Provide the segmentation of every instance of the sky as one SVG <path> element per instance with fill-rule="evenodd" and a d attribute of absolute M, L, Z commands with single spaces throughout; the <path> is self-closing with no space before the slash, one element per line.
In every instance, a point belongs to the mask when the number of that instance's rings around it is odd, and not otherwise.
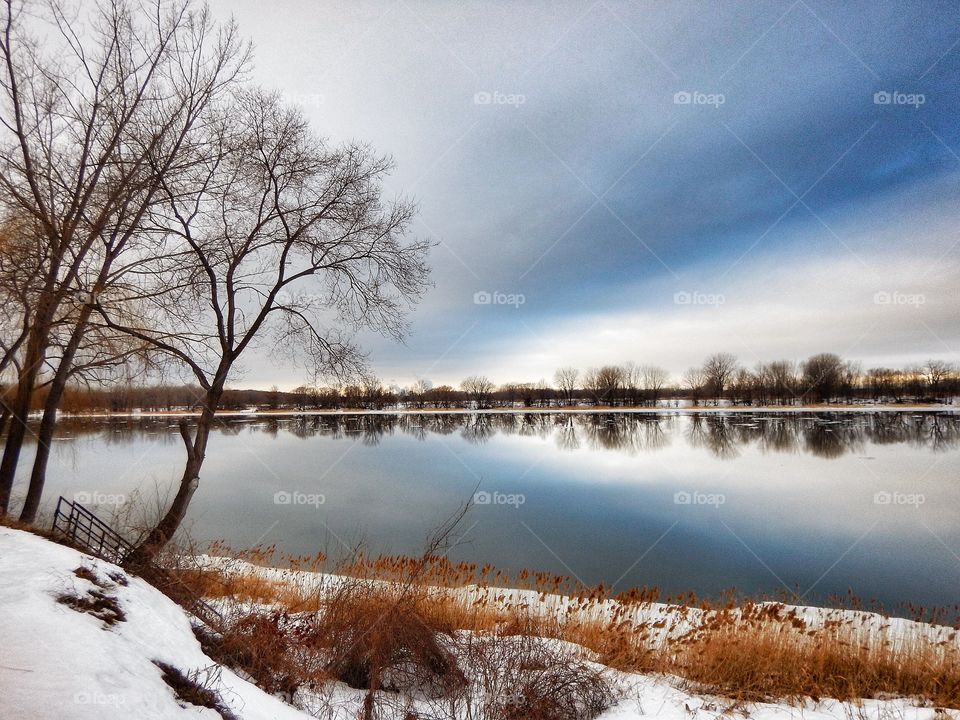
<path fill-rule="evenodd" d="M 960 4 L 931 2 L 827 2 L 820 0 L 702 3 L 601 0 L 597 2 L 486 2 L 212 0 L 218 18 L 234 17 L 256 48 L 254 80 L 284 93 L 332 144 L 357 139 L 393 156 L 398 166 L 386 185 L 389 196 L 412 196 L 420 207 L 411 234 L 431 241 L 432 286 L 409 316 L 410 331 L 403 344 L 366 332 L 358 337 L 376 374 L 387 384 L 407 385 L 418 379 L 455 385 L 470 374 L 485 374 L 496 382 L 551 380 L 557 366 L 589 367 L 629 361 L 661 365 L 677 377 L 715 351 L 731 352 L 748 368 L 763 360 L 802 358 L 828 350 L 873 366 L 900 366 L 935 358 L 960 362 L 960 95 Z M 262 347 L 232 384 L 245 387 L 294 386 L 306 379 L 302 370 L 278 362 Z"/>

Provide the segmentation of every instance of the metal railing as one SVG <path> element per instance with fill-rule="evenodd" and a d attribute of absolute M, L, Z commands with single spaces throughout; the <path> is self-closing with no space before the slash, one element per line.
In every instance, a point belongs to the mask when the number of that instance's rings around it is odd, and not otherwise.
<path fill-rule="evenodd" d="M 60 496 L 56 507 L 52 529 L 66 538 L 74 545 L 104 560 L 122 565 L 134 549 L 133 545 L 93 513 L 78 503 Z M 156 588 L 189 611 L 210 627 L 218 630 L 223 627 L 224 619 L 216 609 L 199 597 L 174 574 L 152 563 L 136 569 L 137 573 Z"/>
<path fill-rule="evenodd" d="M 57 502 L 52 529 L 66 537 L 76 545 L 87 550 L 91 554 L 114 563 L 121 564 L 133 548 L 132 544 L 91 512 L 78 503 L 68 500 L 61 496 Z"/>

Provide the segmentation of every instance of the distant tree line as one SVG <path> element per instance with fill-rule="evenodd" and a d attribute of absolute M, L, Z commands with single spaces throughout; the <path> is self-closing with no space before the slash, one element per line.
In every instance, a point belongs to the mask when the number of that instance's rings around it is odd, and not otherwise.
<path fill-rule="evenodd" d="M 801 362 L 783 360 L 759 363 L 752 369 L 745 368 L 732 354 L 716 353 L 675 380 L 663 367 L 630 363 L 579 370 L 570 366 L 557 369 L 551 382 L 496 384 L 483 375 L 468 376 L 456 387 L 445 385 L 433 387 L 421 379 L 408 388 L 390 389 L 372 375 L 357 383 L 332 387 L 300 386 L 290 391 L 243 389 L 224 389 L 220 410 L 314 410 L 361 409 L 543 408 L 580 406 L 609 407 L 656 407 L 684 405 L 785 406 L 831 403 L 857 403 L 952 402 L 960 393 L 960 367 L 938 359 L 902 369 L 879 367 L 863 370 L 860 364 L 831 353 L 816 354 Z M 188 411 L 202 407 L 203 389 L 192 385 L 118 385 L 102 387 L 68 387 L 59 406 L 63 412 L 159 412 Z M 44 389 L 39 389 L 32 403 L 37 410 L 44 406 Z"/>

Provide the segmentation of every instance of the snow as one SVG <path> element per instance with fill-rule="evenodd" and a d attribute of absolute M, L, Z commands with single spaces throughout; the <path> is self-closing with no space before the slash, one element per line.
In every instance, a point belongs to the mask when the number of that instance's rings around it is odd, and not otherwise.
<path fill-rule="evenodd" d="M 302 720 L 311 716 L 264 692 L 206 656 L 192 633 L 189 616 L 178 606 L 142 580 L 125 575 L 118 567 L 23 531 L 0 527 L 0 720 L 77 720 L 219 718 L 217 711 L 180 703 L 152 661 L 159 660 L 188 673 L 195 671 L 210 675 L 226 706 L 241 720 Z M 685 691 L 675 678 L 609 671 L 623 699 L 601 716 L 601 720 L 635 720 L 646 717 L 667 720 L 708 720 L 736 715 L 761 720 L 784 718 L 816 720 L 861 718 L 911 720 L 960 718 L 917 706 L 908 699 L 863 701 L 860 706 L 829 700 L 799 704 L 752 704 L 731 712 L 729 701 Z M 126 618 L 111 625 L 56 601 L 62 594 L 84 595 L 99 588 L 115 599 Z M 356 718 L 364 693 L 332 682 L 324 695 L 315 699 L 317 707 L 325 707 L 323 718 Z M 300 572 L 303 582 L 336 582 L 335 577 Z M 265 575 L 290 578 L 292 572 L 248 566 Z M 98 585 L 73 573 L 80 566 L 95 574 Z M 671 607 L 651 604 L 649 612 L 669 616 Z M 802 607 L 803 616 L 823 620 L 821 611 Z M 565 651 L 577 652 L 577 646 L 549 640 Z M 511 591 L 513 599 L 527 598 L 526 591 Z M 418 708 L 418 702 L 407 699 L 403 707 Z M 865 612 L 860 621 L 868 625 L 872 622 Z"/>
<path fill-rule="evenodd" d="M 187 673 L 209 668 L 212 673 L 219 669 L 200 649 L 185 611 L 144 581 L 130 576 L 125 588 L 108 577 L 127 577 L 118 567 L 22 531 L 0 527 L 0 720 L 103 720 L 135 718 L 145 720 L 190 718 L 219 720 L 220 715 L 213 710 L 189 705 L 182 708 L 153 660 L 163 661 Z M 218 685 L 223 702 L 242 720 L 302 720 L 309 717 L 264 692 L 227 669 L 221 669 Z M 57 602 L 56 598 L 63 593 L 81 594 L 98 589 L 93 582 L 76 576 L 73 571 L 83 565 L 108 584 L 126 618 L 108 627 L 101 620 Z"/>

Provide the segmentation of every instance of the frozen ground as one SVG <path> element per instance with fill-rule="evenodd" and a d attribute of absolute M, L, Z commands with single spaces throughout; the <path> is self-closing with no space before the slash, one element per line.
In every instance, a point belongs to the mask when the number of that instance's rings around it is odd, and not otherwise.
<path fill-rule="evenodd" d="M 118 567 L 22 531 L 0 527 L 0 720 L 78 720 L 219 718 L 218 712 L 178 701 L 154 661 L 166 663 L 216 689 L 228 710 L 241 720 L 302 720 L 310 716 L 265 693 L 204 655 L 192 632 L 188 614 L 141 579 L 126 576 Z M 605 720 L 634 720 L 638 718 L 705 719 L 734 716 L 765 720 L 772 718 L 910 720 L 942 720 L 960 715 L 938 715 L 933 709 L 916 707 L 910 700 L 864 701 L 860 707 L 828 700 L 801 705 L 756 704 L 729 711 L 727 704 L 717 698 L 688 694 L 670 678 L 613 673 L 621 700 L 601 717 Z M 323 698 L 327 717 L 356 718 L 363 694 L 332 682 Z M 99 617 L 58 602 L 57 597 L 95 598 L 97 592 L 124 616 L 99 611 Z"/>

